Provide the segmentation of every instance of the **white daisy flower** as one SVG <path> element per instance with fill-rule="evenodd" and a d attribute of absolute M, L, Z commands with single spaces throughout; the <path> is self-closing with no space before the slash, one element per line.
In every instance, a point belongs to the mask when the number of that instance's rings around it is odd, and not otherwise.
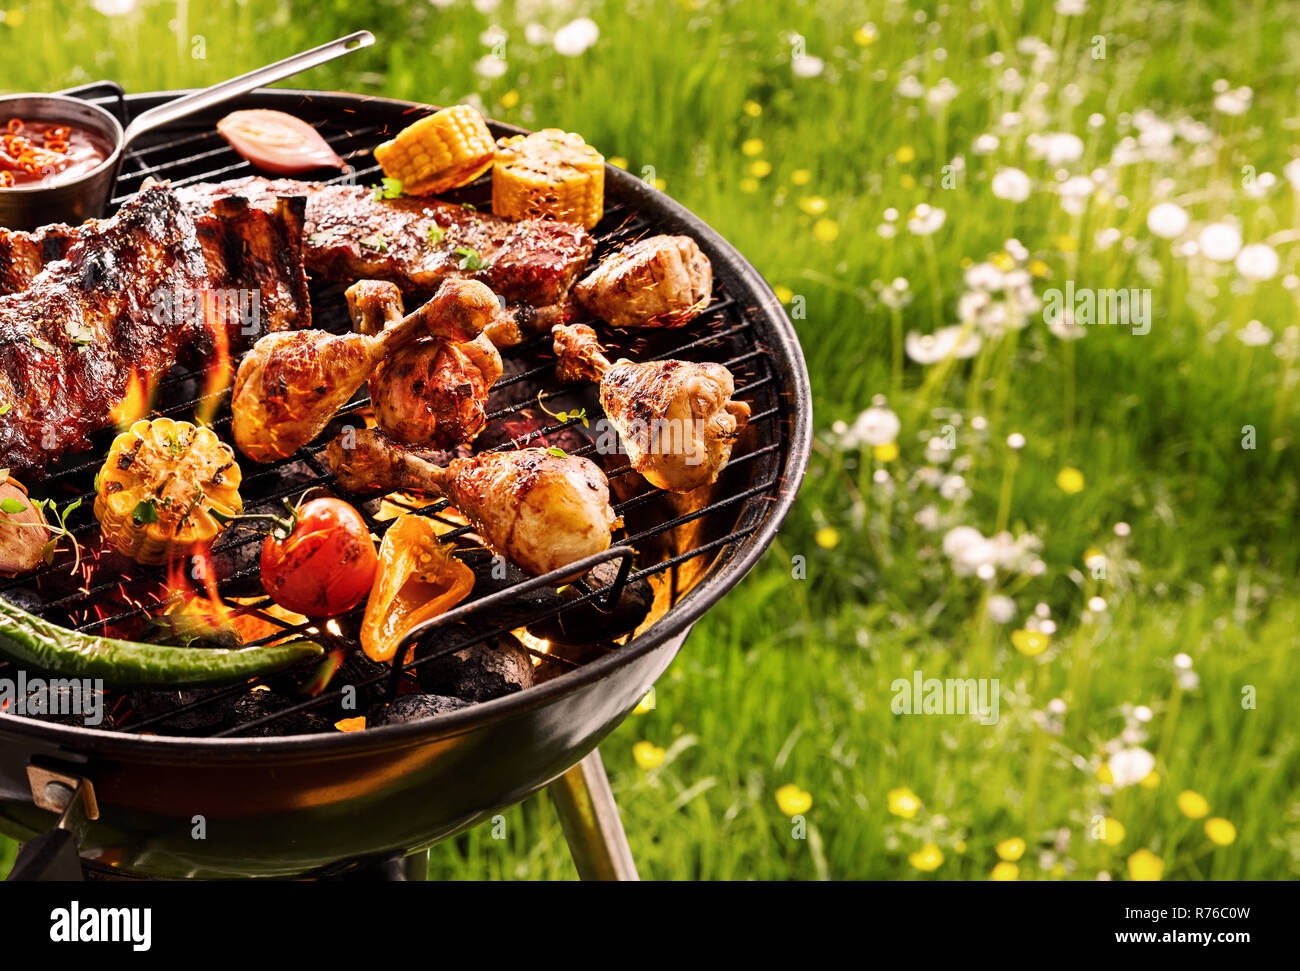
<path fill-rule="evenodd" d="M 947 213 L 942 208 L 934 207 L 924 203 L 917 206 L 913 211 L 908 221 L 908 227 L 911 232 L 917 235 L 931 235 L 944 225 Z"/>
<path fill-rule="evenodd" d="M 1172 202 L 1163 202 L 1152 208 L 1147 217 L 1147 226 L 1153 234 L 1162 238 L 1171 239 L 1178 237 L 1186 230 L 1189 222 L 1189 216 L 1183 208 Z"/>
<path fill-rule="evenodd" d="M 1139 783 L 1155 769 L 1155 759 L 1151 752 L 1136 746 L 1120 750 L 1110 757 L 1107 764 L 1116 787 L 1122 788 Z"/>
<path fill-rule="evenodd" d="M 1234 226 L 1227 223 L 1211 223 L 1201 230 L 1197 240 L 1200 252 L 1208 258 L 1217 262 L 1228 262 L 1234 260 L 1242 246 L 1241 232 Z"/>
<path fill-rule="evenodd" d="M 1246 246 L 1238 253 L 1235 261 L 1238 272 L 1245 278 L 1258 281 L 1268 280 L 1275 276 L 1279 268 L 1279 256 L 1272 247 L 1264 243 L 1257 243 Z"/>
<path fill-rule="evenodd" d="M 599 37 L 599 28 L 592 19 L 583 17 L 575 20 L 563 26 L 556 31 L 553 42 L 557 52 L 564 56 L 573 57 L 579 56 L 596 43 Z"/>
<path fill-rule="evenodd" d="M 810 55 L 803 55 L 792 60 L 792 71 L 795 76 L 801 78 L 812 78 L 820 76 L 824 72 L 825 64 L 821 58 Z"/>
<path fill-rule="evenodd" d="M 1023 201 L 1029 197 L 1032 188 L 1030 179 L 1021 169 L 1007 167 L 1000 169 L 994 176 L 991 183 L 992 192 L 998 198 L 1018 203 Z"/>
<path fill-rule="evenodd" d="M 1252 320 L 1236 333 L 1237 338 L 1246 346 L 1263 346 L 1269 344 L 1273 338 L 1273 332 L 1258 320 Z"/>

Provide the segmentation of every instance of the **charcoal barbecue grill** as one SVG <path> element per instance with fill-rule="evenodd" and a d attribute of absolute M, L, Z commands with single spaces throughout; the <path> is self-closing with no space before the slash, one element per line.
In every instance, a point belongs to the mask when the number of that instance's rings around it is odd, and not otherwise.
<path fill-rule="evenodd" d="M 526 640 L 550 675 L 528 689 L 422 720 L 345 732 L 277 734 L 312 712 L 329 711 L 345 688 L 333 686 L 207 733 L 166 735 L 168 720 L 304 672 L 300 670 L 204 695 L 168 713 L 122 719 L 109 730 L 20 716 L 0 716 L 0 830 L 27 843 L 22 871 L 45 876 L 77 846 L 81 871 L 90 876 L 178 878 L 289 878 L 379 874 L 420 876 L 430 847 L 549 785 L 580 873 L 583 877 L 635 877 L 596 746 L 627 715 L 671 662 L 695 621 L 743 577 L 767 548 L 795 499 L 810 451 L 811 409 L 807 374 L 794 329 L 768 286 L 738 251 L 682 206 L 622 170 L 607 168 L 606 215 L 595 231 L 598 258 L 630 239 L 660 231 L 693 236 L 714 264 L 715 292 L 709 308 L 690 326 L 631 339 L 600 330 L 615 351 L 639 358 L 682 357 L 723 362 L 737 375 L 738 395 L 754 413 L 727 469 L 709 495 L 674 496 L 652 489 L 616 457 L 606 467 L 627 535 L 580 567 L 611 560 L 617 577 L 607 588 L 575 587 L 576 597 L 537 608 L 521 622 L 517 605 L 564 578 L 550 575 L 500 586 L 413 632 L 388 668 L 352 684 L 391 699 L 421 663 L 582 606 L 608 607 L 631 583 L 653 582 L 656 608 L 632 637 L 566 654 Z M 232 108 L 280 108 L 315 124 L 364 185 L 380 178 L 369 150 L 429 109 L 407 102 L 334 93 L 265 88 L 213 112 L 174 124 L 133 146 L 119 178 L 112 207 L 128 199 L 148 176 L 183 184 L 236 178 L 253 172 L 214 131 L 214 120 Z M 582 417 L 554 418 L 565 403 L 582 404 L 589 419 L 601 415 L 593 388 L 560 387 L 554 379 L 549 337 L 541 335 L 505 353 L 508 365 L 490 404 L 489 447 L 546 444 L 586 432 Z M 68 584 L 65 554 L 43 573 L 0 582 L 0 594 L 60 623 L 97 634 L 164 608 L 165 599 L 119 600 L 123 574 L 145 570 L 109 555 L 78 587 Z M 332 484 L 322 438 L 282 463 L 245 467 L 243 491 L 248 508 Z M 92 546 L 99 536 L 91 511 L 92 481 L 112 432 L 92 452 L 66 459 L 38 489 L 62 503 L 83 494 L 87 500 L 69 523 Z M 258 534 L 231 530 L 215 546 L 223 594 L 256 585 Z M 263 596 L 229 606 L 275 626 L 263 643 L 306 631 L 330 647 L 356 651 L 355 630 L 347 625 L 289 624 L 270 615 Z M 162 385 L 154 412 L 188 418 L 202 394 L 201 376 L 177 370 Z M 123 123 L 180 92 L 128 96 L 105 82 L 77 93 L 114 111 Z M 341 288 L 312 285 L 314 326 L 341 331 L 350 327 Z M 456 638 L 409 661 L 406 647 L 431 643 L 462 620 L 475 622 L 473 638 Z M 486 206 L 491 186 L 482 179 L 450 198 Z M 362 508 L 377 536 L 388 526 L 371 502 Z M 368 404 L 362 390 L 335 421 L 345 422 Z M 228 438 L 229 408 L 219 399 L 214 426 Z M 422 515 L 443 516 L 445 501 L 408 507 Z M 490 123 L 496 135 L 519 133 L 513 126 Z M 14 665 L 0 663 L 0 677 L 15 677 Z M 569 453 L 593 454 L 590 441 Z M 469 533 L 462 525 L 443 539 Z"/>

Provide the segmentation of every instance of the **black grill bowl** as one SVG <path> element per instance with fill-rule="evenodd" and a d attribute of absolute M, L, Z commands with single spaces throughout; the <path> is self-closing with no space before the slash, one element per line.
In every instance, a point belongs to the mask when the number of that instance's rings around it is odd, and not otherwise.
<path fill-rule="evenodd" d="M 421 721 L 360 731 L 270 738 L 180 738 L 105 731 L 0 715 L 0 831 L 24 840 L 52 828 L 56 816 L 34 806 L 27 770 L 34 763 L 90 779 L 101 812 L 82 841 L 82 857 L 127 875 L 170 878 L 293 877 L 336 873 L 427 847 L 523 799 L 577 763 L 620 723 L 671 662 L 694 622 L 745 575 L 767 548 L 794 500 L 809 457 L 812 418 L 807 373 L 793 327 L 766 282 L 733 246 L 679 204 L 623 171 L 608 168 L 607 205 L 652 231 L 691 235 L 708 255 L 734 315 L 749 324 L 744 340 L 764 353 L 770 376 L 764 393 L 773 413 L 761 435 L 762 454 L 725 476 L 723 497 L 752 493 L 709 513 L 702 535 L 736 537 L 708 548 L 669 611 L 626 645 L 528 690 Z M 273 107 L 322 124 L 322 132 L 367 175 L 368 149 L 409 122 L 422 105 L 333 93 L 264 90 L 225 107 Z M 148 175 L 179 181 L 235 178 L 252 172 L 211 133 L 217 112 L 157 134 L 123 169 L 118 202 Z M 124 108 L 134 115 L 178 94 L 172 92 L 128 97 Z M 519 130 L 493 123 L 497 135 Z"/>

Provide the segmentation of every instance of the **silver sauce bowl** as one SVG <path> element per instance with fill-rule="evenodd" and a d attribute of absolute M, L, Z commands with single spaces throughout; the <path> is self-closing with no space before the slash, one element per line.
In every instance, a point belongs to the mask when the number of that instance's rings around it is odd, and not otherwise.
<path fill-rule="evenodd" d="M 29 231 L 53 223 L 76 223 L 105 215 L 127 149 L 137 137 L 149 131 L 362 48 L 374 45 L 375 37 L 368 31 L 360 31 L 214 86 L 181 97 L 141 114 L 124 129 L 115 116 L 103 108 L 67 94 L 28 93 L 0 96 L 0 124 L 15 116 L 25 121 L 56 121 L 78 126 L 110 148 L 109 156 L 95 169 L 64 182 L 56 177 L 48 184 L 0 186 L 0 229 Z"/>

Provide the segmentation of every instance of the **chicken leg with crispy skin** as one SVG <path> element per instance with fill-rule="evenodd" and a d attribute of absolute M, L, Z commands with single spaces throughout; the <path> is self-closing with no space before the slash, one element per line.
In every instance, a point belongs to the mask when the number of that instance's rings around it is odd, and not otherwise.
<path fill-rule="evenodd" d="M 609 503 L 608 481 L 600 468 L 584 457 L 556 455 L 542 448 L 486 453 L 452 460 L 444 469 L 401 449 L 370 428 L 334 440 L 327 448 L 327 457 L 340 488 L 357 493 L 412 491 L 444 496 L 465 516 L 491 547 L 533 575 L 541 575 L 610 548 L 612 530 L 622 525 Z"/>
<path fill-rule="evenodd" d="M 471 341 L 458 342 L 425 336 L 405 345 L 379 363 L 369 381 L 370 397 L 378 426 L 390 438 L 402 444 L 443 450 L 474 439 L 487 424 L 485 407 L 489 390 L 502 373 L 502 360 L 486 330 Z M 401 290 L 389 282 L 366 280 L 355 284 L 345 292 L 355 328 L 362 334 L 378 335 L 403 317 Z"/>
<path fill-rule="evenodd" d="M 715 481 L 730 458 L 734 442 L 749 420 L 749 404 L 731 399 L 735 391 L 734 377 L 724 365 L 673 360 L 637 363 L 623 359 L 613 364 L 604 356 L 593 328 L 580 324 L 553 328 L 558 377 L 563 381 L 599 381 L 601 406 L 625 445 L 632 467 L 653 485 L 674 492 L 687 492 Z"/>
<path fill-rule="evenodd" d="M 489 287 L 474 281 L 447 280 L 431 300 L 377 336 L 361 334 L 336 335 L 311 329 L 263 336 L 239 364 L 232 397 L 233 433 L 237 445 L 249 458 L 261 462 L 287 457 L 319 435 L 339 408 L 346 403 L 384 358 L 425 331 L 447 340 L 468 341 L 476 337 L 493 318 L 499 306 Z"/>

